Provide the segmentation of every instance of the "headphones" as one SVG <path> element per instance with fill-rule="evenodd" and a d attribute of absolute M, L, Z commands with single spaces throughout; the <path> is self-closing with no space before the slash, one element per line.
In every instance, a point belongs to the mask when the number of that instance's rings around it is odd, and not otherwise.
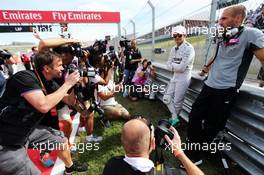
<path fill-rule="evenodd" d="M 227 29 L 228 30 L 224 32 L 221 37 L 225 43 L 227 43 L 232 39 L 237 38 L 241 35 L 244 30 L 244 26 L 241 26 L 239 27 Z"/>

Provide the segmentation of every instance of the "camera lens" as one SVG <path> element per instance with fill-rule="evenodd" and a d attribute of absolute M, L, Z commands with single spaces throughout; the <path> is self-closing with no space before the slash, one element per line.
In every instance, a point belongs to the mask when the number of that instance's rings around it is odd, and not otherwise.
<path fill-rule="evenodd" d="M 172 139 L 174 135 L 173 134 L 170 130 L 171 125 L 169 121 L 165 119 L 161 119 L 158 123 L 158 125 L 155 130 L 155 135 L 156 145 L 164 149 L 165 149 L 168 144 L 164 137 L 166 135 L 168 135 L 169 138 Z"/>

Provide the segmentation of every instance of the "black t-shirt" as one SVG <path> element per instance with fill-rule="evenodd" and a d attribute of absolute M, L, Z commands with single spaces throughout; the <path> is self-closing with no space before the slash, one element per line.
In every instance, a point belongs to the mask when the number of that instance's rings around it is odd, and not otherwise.
<path fill-rule="evenodd" d="M 37 77 L 33 71 L 29 70 L 24 70 L 26 71 L 21 71 L 17 73 L 8 80 L 6 85 L 6 89 L 1 99 L 0 98 L 0 103 L 2 107 L 9 105 L 13 105 L 22 104 L 26 105 L 27 108 L 31 108 L 33 110 L 38 111 L 23 97 L 23 93 L 24 93 L 35 90 L 42 90 L 41 85 Z M 59 128 L 58 123 L 58 117 L 56 116 L 51 116 L 51 112 L 47 112 L 45 116 L 41 122 L 41 124 L 53 127 L 53 128 L 57 129 Z M 44 77 L 40 74 L 41 80 L 45 87 L 48 94 L 52 93 L 58 89 L 59 88 L 58 84 L 53 81 L 46 81 Z"/>
<path fill-rule="evenodd" d="M 145 173 L 138 170 L 137 170 L 130 165 L 122 159 L 124 159 L 124 156 L 117 156 L 119 157 L 114 157 L 109 160 L 105 166 L 103 173 L 103 175 L 150 175 L 154 174 L 153 168 L 150 172 Z"/>
<path fill-rule="evenodd" d="M 58 116 L 56 115 L 51 115 L 51 111 L 49 111 L 49 112 L 45 114 L 45 116 L 42 120 L 40 124 L 43 125 L 50 127 L 53 127 L 51 128 L 55 129 L 59 130 L 59 123 Z M 49 81 L 45 81 L 44 77 L 41 76 L 42 81 L 45 87 L 48 94 L 50 94 L 54 92 L 58 89 L 59 89 L 60 85 L 59 87 L 58 83 L 53 80 Z M 44 82 L 43 80 L 44 78 Z"/>
<path fill-rule="evenodd" d="M 15 105 L 21 102 L 22 102 L 27 105 L 27 107 L 34 109 L 34 107 L 32 106 L 22 97 L 23 93 L 34 90 L 40 90 L 42 89 L 40 84 L 36 76 L 33 71 L 28 70 L 24 70 L 26 71 L 21 71 L 17 73 L 8 80 L 6 86 L 5 91 L 1 99 L 0 100 L 0 104 L 5 106 L 6 105 Z"/>
<path fill-rule="evenodd" d="M 138 66 L 138 62 L 131 64 L 130 63 L 131 60 L 138 59 L 142 58 L 141 53 L 137 47 L 134 51 L 134 49 L 129 50 L 131 51 L 126 50 L 124 51 L 125 59 L 125 69 L 134 71 L 136 70 Z"/>

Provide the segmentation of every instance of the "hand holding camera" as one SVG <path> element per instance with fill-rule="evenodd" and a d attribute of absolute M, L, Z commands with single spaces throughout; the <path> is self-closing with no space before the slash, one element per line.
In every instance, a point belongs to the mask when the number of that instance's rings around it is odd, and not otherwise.
<path fill-rule="evenodd" d="M 67 76 L 66 76 L 65 80 L 65 84 L 67 84 L 70 88 L 74 86 L 79 80 L 80 79 L 80 75 L 78 71 L 74 71 L 74 72 L 70 74 Z"/>
<path fill-rule="evenodd" d="M 166 140 L 169 144 L 171 146 L 171 150 L 175 157 L 179 156 L 182 152 L 183 153 L 182 149 L 181 148 L 181 140 L 179 135 L 177 131 L 174 127 L 173 128 L 171 125 L 170 130 L 173 134 L 174 135 L 172 139 L 170 139 L 168 135 L 165 135 L 165 138 Z"/>

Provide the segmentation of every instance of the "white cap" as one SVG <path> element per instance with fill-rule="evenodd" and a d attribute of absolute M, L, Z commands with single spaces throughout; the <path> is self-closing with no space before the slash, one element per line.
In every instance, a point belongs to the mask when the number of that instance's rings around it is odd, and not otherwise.
<path fill-rule="evenodd" d="M 175 35 L 177 33 L 178 34 L 182 34 L 186 35 L 186 28 L 183 26 L 179 25 L 172 28 L 172 37 L 174 33 Z"/>

